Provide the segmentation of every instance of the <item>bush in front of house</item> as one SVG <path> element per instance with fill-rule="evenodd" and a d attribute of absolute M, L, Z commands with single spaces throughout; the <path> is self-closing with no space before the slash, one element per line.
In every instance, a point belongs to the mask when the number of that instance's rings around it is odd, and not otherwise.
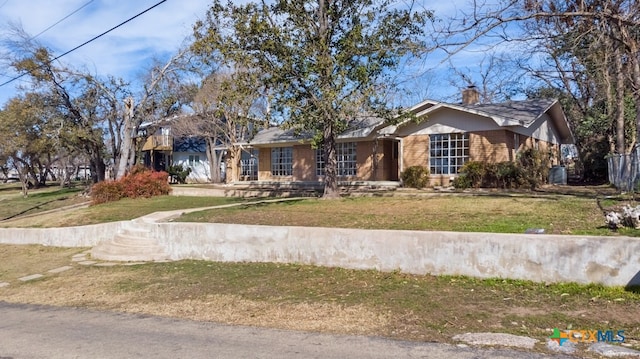
<path fill-rule="evenodd" d="M 522 169 L 524 178 L 526 179 L 526 185 L 533 189 L 547 182 L 549 171 L 551 166 L 549 153 L 533 149 L 526 149 L 518 153 L 516 160 L 518 166 Z"/>
<path fill-rule="evenodd" d="M 496 187 L 505 188 L 519 188 L 523 186 L 526 181 L 522 168 L 513 162 L 508 161 L 506 162 L 501 162 L 497 163 L 495 167 Z"/>
<path fill-rule="evenodd" d="M 187 167 L 185 170 L 181 164 L 177 164 L 179 165 L 173 165 L 168 167 L 168 172 L 172 179 L 181 184 L 182 184 L 186 183 L 186 179 L 189 175 L 191 172 L 191 168 Z"/>
<path fill-rule="evenodd" d="M 470 179 L 466 176 L 462 175 L 457 176 L 459 177 L 455 177 L 452 183 L 452 186 L 457 189 L 465 189 L 470 188 L 472 187 L 472 183 Z"/>
<path fill-rule="evenodd" d="M 409 187 L 419 189 L 423 188 L 427 186 L 429 182 L 429 169 L 424 166 L 412 166 L 409 167 L 401 173 L 401 178 L 405 187 Z"/>
<path fill-rule="evenodd" d="M 93 185 L 91 191 L 92 203 L 97 204 L 114 201 L 124 198 L 150 197 L 170 194 L 171 188 L 167 181 L 168 177 L 168 173 L 163 171 L 158 172 L 142 167 L 135 167 L 130 173 L 121 179 L 116 181 L 104 181 Z"/>
<path fill-rule="evenodd" d="M 103 181 L 94 184 L 91 188 L 90 194 L 92 199 L 92 204 L 98 204 L 117 201 L 124 197 L 124 192 L 122 184 L 120 181 Z"/>
<path fill-rule="evenodd" d="M 466 188 L 470 187 L 477 188 L 481 187 L 483 183 L 487 178 L 487 166 L 484 162 L 476 161 L 468 161 L 460 168 L 459 173 L 460 174 L 458 178 L 465 177 L 464 181 L 467 186 Z"/>
<path fill-rule="evenodd" d="M 534 149 L 525 149 L 518 154 L 515 162 L 509 161 L 494 163 L 487 163 L 479 161 L 470 161 L 466 163 L 460 168 L 458 177 L 453 180 L 453 187 L 460 189 L 485 187 L 494 188 L 502 188 L 506 189 L 517 188 L 529 188 L 533 189 L 547 182 L 549 171 L 550 163 L 548 154 Z"/>

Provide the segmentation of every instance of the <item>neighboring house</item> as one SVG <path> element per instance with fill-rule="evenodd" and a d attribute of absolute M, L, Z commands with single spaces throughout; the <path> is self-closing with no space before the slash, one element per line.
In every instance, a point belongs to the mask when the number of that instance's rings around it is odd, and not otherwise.
<path fill-rule="evenodd" d="M 185 169 L 190 168 L 191 172 L 187 178 L 188 182 L 210 182 L 209 164 L 206 153 L 206 145 L 204 139 L 197 137 L 176 138 L 172 135 L 171 126 L 171 122 L 179 117 L 175 116 L 152 123 L 143 123 L 140 127 L 141 132 L 139 135 L 144 139 L 144 143 L 142 147 L 142 153 L 144 165 L 157 171 L 167 171 L 170 165 L 182 165 Z"/>
<path fill-rule="evenodd" d="M 143 123 L 140 127 L 139 137 L 144 141 L 142 148 L 142 157 L 144 165 L 157 171 L 167 171 L 170 165 L 180 165 L 185 169 L 190 167 L 191 171 L 186 180 L 190 183 L 198 183 L 211 182 L 211 172 L 208 158 L 206 152 L 206 143 L 205 139 L 196 135 L 187 137 L 177 137 L 172 134 L 172 124 L 176 121 L 191 115 L 183 115 L 181 116 L 174 116 L 154 122 Z M 258 180 L 257 158 L 258 152 L 249 148 L 241 151 L 241 180 L 247 181 Z M 225 158 L 226 148 L 220 143 L 215 150 L 218 154 L 222 153 L 223 160 L 221 166 L 222 180 L 224 181 L 227 165 Z"/>
<path fill-rule="evenodd" d="M 369 117 L 353 121 L 348 130 L 337 137 L 338 181 L 398 181 L 404 168 L 417 165 L 426 166 L 430 171 L 432 185 L 446 185 L 457 175 L 461 166 L 468 161 L 502 162 L 515 160 L 517 153 L 526 148 L 533 148 L 549 152 L 553 164 L 561 164 L 561 144 L 574 144 L 574 139 L 561 106 L 557 100 L 547 99 L 508 102 L 497 104 L 478 104 L 478 95 L 473 87 L 463 91 L 463 103 L 455 104 L 427 100 L 411 108 L 418 120 L 409 120 L 396 125 L 386 125 L 382 119 Z M 324 173 L 324 161 L 321 149 L 312 149 L 307 137 L 294 135 L 293 131 L 273 127 L 257 133 L 248 145 L 255 149 L 258 160 L 258 181 L 297 182 L 322 182 Z"/>

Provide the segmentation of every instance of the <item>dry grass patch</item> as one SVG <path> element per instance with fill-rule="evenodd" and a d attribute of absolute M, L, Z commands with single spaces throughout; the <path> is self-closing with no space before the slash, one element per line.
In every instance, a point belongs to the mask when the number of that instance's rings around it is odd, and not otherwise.
<path fill-rule="evenodd" d="M 71 248 L 49 247 L 38 245 L 0 245 L 0 282 L 14 280 L 18 278 L 33 274 L 43 274 L 49 270 L 61 267 L 69 264 L 72 256 L 87 249 L 88 248 Z"/>

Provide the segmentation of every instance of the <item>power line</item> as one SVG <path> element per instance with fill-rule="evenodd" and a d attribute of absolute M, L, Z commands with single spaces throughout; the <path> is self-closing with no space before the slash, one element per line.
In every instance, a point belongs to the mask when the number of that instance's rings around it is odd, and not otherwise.
<path fill-rule="evenodd" d="M 168 0 L 163 0 L 132 17 L 119 24 L 100 34 L 83 43 L 64 53 L 52 59 L 45 64 L 38 67 L 39 70 L 44 66 L 49 64 L 74 51 L 94 41 L 112 31 L 118 28 L 140 16 L 153 9 L 158 6 L 167 1 Z M 0 87 L 4 86 L 12 82 L 21 78 L 30 72 L 25 72 L 1 84 L 0 83 Z"/>
<path fill-rule="evenodd" d="M 76 13 L 91 3 L 96 0 L 90 0 L 90 1 L 86 3 L 79 8 L 75 10 L 61 19 L 32 37 L 33 40 L 42 34 L 60 23 Z"/>
<path fill-rule="evenodd" d="M 31 37 L 31 39 L 35 39 L 36 38 L 44 33 L 62 22 L 73 15 L 81 10 L 96 0 L 91 0 L 86 3 L 56 22 L 43 30 L 37 34 Z M 1 9 L 8 1 L 9 0 L 5 0 L 5 1 L 0 7 Z M 4 77 L 8 77 L 10 76 L 0 75 L 0 76 Z"/>

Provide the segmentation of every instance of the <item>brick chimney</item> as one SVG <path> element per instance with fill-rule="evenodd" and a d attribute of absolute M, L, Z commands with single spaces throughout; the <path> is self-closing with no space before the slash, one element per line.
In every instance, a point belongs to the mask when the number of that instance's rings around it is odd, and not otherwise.
<path fill-rule="evenodd" d="M 479 103 L 479 92 L 476 87 L 477 86 L 471 85 L 469 85 L 466 89 L 462 90 L 462 104 L 467 105 L 474 105 Z"/>

